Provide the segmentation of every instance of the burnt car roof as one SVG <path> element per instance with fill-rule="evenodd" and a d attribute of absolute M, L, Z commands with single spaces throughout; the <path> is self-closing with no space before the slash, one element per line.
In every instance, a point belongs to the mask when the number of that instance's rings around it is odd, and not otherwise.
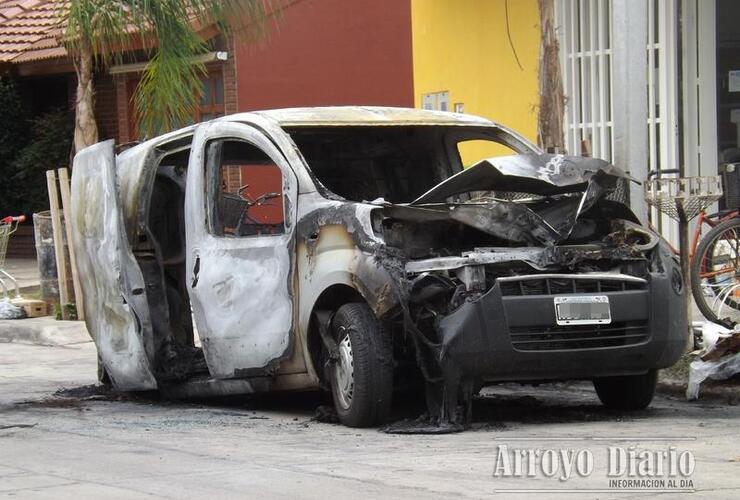
<path fill-rule="evenodd" d="M 301 107 L 254 111 L 232 114 L 217 118 L 212 121 L 252 123 L 256 117 L 274 122 L 281 127 L 294 127 L 335 126 L 340 127 L 363 126 L 461 126 L 497 129 L 504 131 L 531 151 L 539 151 L 538 147 L 527 139 L 511 129 L 488 119 L 473 115 L 412 108 L 373 106 L 326 106 L 322 107 Z M 142 151 L 153 145 L 159 145 L 190 136 L 200 123 L 192 125 L 151 138 L 122 151 L 123 156 L 135 155 L 137 150 Z"/>
<path fill-rule="evenodd" d="M 278 122 L 282 126 L 294 127 L 301 126 L 322 126 L 405 125 L 448 125 L 500 127 L 500 125 L 487 119 L 472 115 L 410 108 L 367 106 L 330 106 L 328 107 L 315 107 L 287 108 L 252 112 Z M 241 113 L 222 118 L 233 121 L 240 121 Z"/>

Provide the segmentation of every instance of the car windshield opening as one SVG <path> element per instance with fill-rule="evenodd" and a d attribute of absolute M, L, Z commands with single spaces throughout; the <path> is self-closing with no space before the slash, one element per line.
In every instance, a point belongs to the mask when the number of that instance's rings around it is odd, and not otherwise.
<path fill-rule="evenodd" d="M 448 177 L 462 169 L 463 165 L 456 144 L 473 139 L 483 139 L 485 133 L 492 136 L 484 138 L 487 142 L 498 143 L 493 136 L 498 130 L 465 129 L 459 126 L 338 126 L 294 127 L 287 130 L 303 155 L 312 173 L 324 187 L 335 194 L 352 201 L 373 201 L 381 198 L 390 203 L 409 203 Z"/>

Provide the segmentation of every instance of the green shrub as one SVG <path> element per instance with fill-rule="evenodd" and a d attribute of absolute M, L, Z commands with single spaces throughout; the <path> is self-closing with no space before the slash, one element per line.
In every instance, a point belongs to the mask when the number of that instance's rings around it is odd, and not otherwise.
<path fill-rule="evenodd" d="M 73 134 L 73 113 L 63 109 L 54 110 L 31 119 L 24 108 L 16 83 L 10 78 L 0 76 L 0 158 L 0 216 L 37 212 L 48 209 L 49 204 L 46 183 L 45 171 L 69 165 Z"/>
<path fill-rule="evenodd" d="M 59 304 L 54 304 L 53 308 L 53 312 L 56 320 L 63 320 L 63 310 L 66 315 L 68 320 L 75 321 L 79 319 L 77 313 L 76 305 L 72 303 L 69 303 L 62 306 Z"/>
<path fill-rule="evenodd" d="M 26 112 L 23 108 L 16 84 L 13 80 L 6 78 L 0 78 L 0 124 L 0 217 L 17 211 L 14 206 L 18 196 L 18 186 L 13 185 L 10 179 L 15 173 L 15 167 L 14 162 L 22 148 L 28 143 L 28 118 Z"/>
<path fill-rule="evenodd" d="M 18 155 L 14 161 L 10 181 L 18 190 L 18 195 L 14 201 L 14 209 L 22 212 L 30 213 L 48 209 L 49 205 L 45 172 L 50 169 L 54 169 L 69 165 L 69 161 L 74 130 L 72 114 L 62 109 L 56 109 L 31 120 L 30 131 L 30 141 L 19 151 Z"/>

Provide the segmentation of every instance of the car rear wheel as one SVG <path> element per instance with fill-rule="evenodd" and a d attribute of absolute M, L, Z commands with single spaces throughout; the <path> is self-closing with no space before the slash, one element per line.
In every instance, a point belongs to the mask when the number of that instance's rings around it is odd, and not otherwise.
<path fill-rule="evenodd" d="M 338 357 L 329 370 L 333 397 L 338 417 L 342 424 L 352 427 L 367 427 L 381 424 L 386 421 L 390 412 L 393 387 L 393 356 L 391 340 L 369 307 L 363 303 L 349 303 L 339 308 L 332 321 L 333 334 L 337 344 Z"/>
<path fill-rule="evenodd" d="M 626 410 L 637 410 L 646 408 L 651 402 L 653 398 L 657 381 L 657 370 L 651 370 L 645 374 L 639 375 L 608 377 L 598 378 L 593 381 L 598 397 L 604 406 L 611 409 Z"/>

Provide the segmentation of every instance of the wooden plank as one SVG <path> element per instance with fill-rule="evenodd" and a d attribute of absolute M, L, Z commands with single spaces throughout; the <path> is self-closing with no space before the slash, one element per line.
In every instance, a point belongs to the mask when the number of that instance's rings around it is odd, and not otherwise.
<path fill-rule="evenodd" d="M 57 190 L 56 176 L 54 170 L 49 170 L 46 172 L 47 178 L 47 186 L 50 204 L 50 210 L 52 218 L 52 227 L 54 240 L 55 254 L 60 301 L 60 308 L 62 312 L 62 317 L 66 319 L 65 305 L 69 303 L 69 296 L 67 286 L 67 270 L 64 250 L 62 224 L 59 208 L 59 202 Z"/>
<path fill-rule="evenodd" d="M 70 185 L 68 172 L 68 168 L 60 168 L 58 171 L 59 182 L 62 205 L 62 209 L 64 216 L 68 250 L 70 257 L 70 266 L 73 280 L 73 284 L 77 314 L 79 320 L 84 320 L 84 300 L 76 264 L 76 253 L 72 238 L 72 219 L 70 214 L 71 206 Z"/>

